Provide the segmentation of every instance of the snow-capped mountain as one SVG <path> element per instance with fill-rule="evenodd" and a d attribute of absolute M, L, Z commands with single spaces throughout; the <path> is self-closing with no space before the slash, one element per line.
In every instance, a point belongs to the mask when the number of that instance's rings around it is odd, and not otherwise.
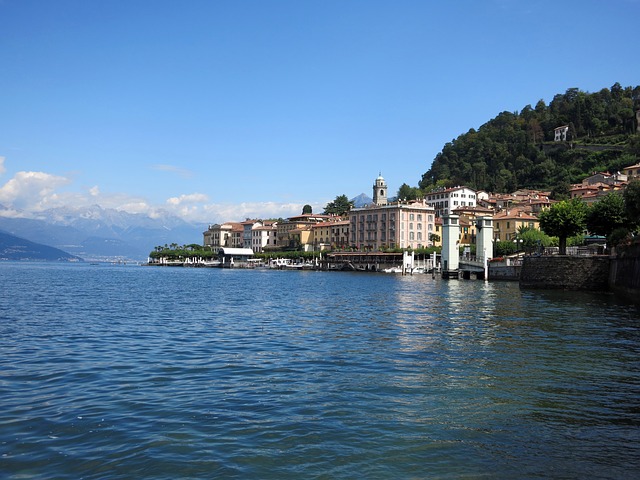
<path fill-rule="evenodd" d="M 39 243 L 49 245 L 88 260 L 113 260 L 117 259 L 136 260 L 144 260 L 155 246 L 174 243 L 183 244 L 202 244 L 202 233 L 208 226 L 191 224 L 177 217 L 160 211 L 156 218 L 141 214 L 134 214 L 93 205 L 85 208 L 74 208 L 70 207 L 50 209 L 26 218 L 18 212 L 10 217 L 2 216 L 0 206 L 0 229 L 17 236 Z"/>

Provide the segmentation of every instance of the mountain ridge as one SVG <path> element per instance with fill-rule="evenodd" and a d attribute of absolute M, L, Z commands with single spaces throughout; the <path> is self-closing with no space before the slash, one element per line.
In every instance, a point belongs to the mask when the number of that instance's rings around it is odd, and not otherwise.
<path fill-rule="evenodd" d="M 0 230 L 0 260 L 22 261 L 26 260 L 33 261 L 56 261 L 79 262 L 85 261 L 83 259 L 57 248 L 47 245 L 30 241 L 30 240 L 16 236 L 2 230 Z"/>
<path fill-rule="evenodd" d="M 177 217 L 165 214 L 156 219 L 142 214 L 133 214 L 95 205 L 87 208 L 75 208 L 69 207 L 46 210 L 38 213 L 37 218 L 11 217 L 0 217 L 0 229 L 12 235 L 33 241 L 44 239 L 49 246 L 63 250 L 70 254 L 89 260 L 104 261 L 123 260 L 144 261 L 154 247 L 160 244 L 178 242 L 188 244 L 202 242 L 202 232 L 207 228 L 203 225 L 191 224 Z"/>

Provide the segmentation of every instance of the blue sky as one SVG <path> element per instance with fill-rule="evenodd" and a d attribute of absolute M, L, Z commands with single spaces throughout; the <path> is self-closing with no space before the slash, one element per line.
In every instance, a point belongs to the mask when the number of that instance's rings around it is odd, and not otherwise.
<path fill-rule="evenodd" d="M 640 84 L 637 38 L 640 0 L 448 0 L 334 0 L 0 0 L 0 202 L 6 215 L 34 215 L 45 207 L 93 204 L 135 212 L 156 214 L 160 208 L 203 223 L 298 214 L 306 203 L 319 211 L 338 195 L 371 194 L 371 186 L 380 171 L 394 194 L 403 182 L 415 187 L 445 143 L 489 120 L 502 111 L 516 111 L 574 87 L 591 93 L 619 82 L 624 87 Z"/>

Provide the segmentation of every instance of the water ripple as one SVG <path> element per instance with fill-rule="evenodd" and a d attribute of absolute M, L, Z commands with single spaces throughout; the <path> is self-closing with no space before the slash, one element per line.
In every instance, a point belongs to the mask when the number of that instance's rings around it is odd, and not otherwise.
<path fill-rule="evenodd" d="M 640 322 L 637 309 L 608 297 L 560 292 L 522 292 L 512 283 L 434 280 L 430 277 L 306 272 L 287 272 L 1 264 L 0 279 L 4 294 L 0 300 L 0 471 L 8 478 L 474 478 L 571 477 L 623 478 L 640 467 Z"/>

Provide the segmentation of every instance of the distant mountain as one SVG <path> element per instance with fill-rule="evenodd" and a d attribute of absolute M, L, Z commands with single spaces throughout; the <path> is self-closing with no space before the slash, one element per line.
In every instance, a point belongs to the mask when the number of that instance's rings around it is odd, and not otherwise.
<path fill-rule="evenodd" d="M 373 199 L 362 192 L 361 194 L 351 199 L 350 201 L 353 202 L 355 208 L 360 208 L 373 203 Z M 397 197 L 389 197 L 387 202 L 393 202 L 397 201 Z"/>
<path fill-rule="evenodd" d="M 360 208 L 368 204 L 372 203 L 372 198 L 363 193 L 361 193 L 361 194 L 349 200 L 353 203 L 355 208 Z"/>
<path fill-rule="evenodd" d="M 83 261 L 82 258 L 75 256 L 56 248 L 49 246 L 33 242 L 10 234 L 6 232 L 0 231 L 0 260 L 22 260 L 45 261 L 62 261 L 73 262 Z"/>
<path fill-rule="evenodd" d="M 202 242 L 202 233 L 208 226 L 190 224 L 177 217 L 166 214 L 157 218 L 94 206 L 87 208 L 61 208 L 51 209 L 40 213 L 37 219 L 0 217 L 0 229 L 13 235 L 34 241 L 42 242 L 88 260 L 110 261 L 115 260 L 145 260 L 155 246 L 174 243 L 187 244 Z"/>

